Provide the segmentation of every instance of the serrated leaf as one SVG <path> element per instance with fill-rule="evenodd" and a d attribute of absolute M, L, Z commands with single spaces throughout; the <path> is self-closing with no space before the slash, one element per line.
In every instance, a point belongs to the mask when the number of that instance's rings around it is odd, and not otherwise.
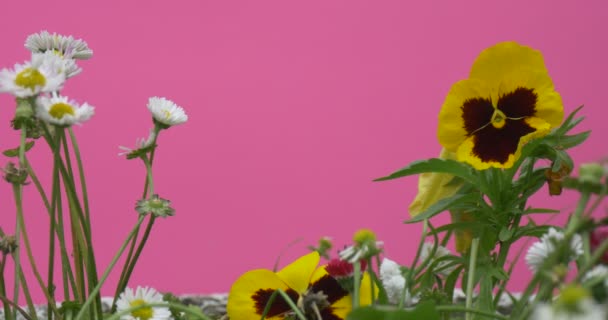
<path fill-rule="evenodd" d="M 555 131 L 555 135 L 559 136 L 563 136 L 564 135 L 573 128 L 585 118 L 583 117 L 579 117 L 581 118 L 574 119 L 575 115 L 583 108 L 583 105 L 581 105 L 572 112 L 570 114 L 565 120 L 561 126 Z"/>
<path fill-rule="evenodd" d="M 432 205 L 426 210 L 407 221 L 405 221 L 406 224 L 419 222 L 430 218 L 450 208 L 454 208 L 456 204 L 461 203 L 468 203 L 473 202 L 478 200 L 479 195 L 474 193 L 470 193 L 468 194 L 457 194 L 451 197 L 445 198 L 438 201 Z"/>
<path fill-rule="evenodd" d="M 355 309 L 347 316 L 346 320 L 416 320 L 420 319 L 431 320 L 440 320 L 440 314 L 436 309 L 435 303 L 431 301 L 426 301 L 420 303 L 411 310 L 396 309 L 396 307 L 386 306 L 368 306 Z"/>
<path fill-rule="evenodd" d="M 409 165 L 387 176 L 375 179 L 374 181 L 383 181 L 397 179 L 403 177 L 422 173 L 431 172 L 444 173 L 451 174 L 457 177 L 459 177 L 473 184 L 478 184 L 478 179 L 474 172 L 474 169 L 470 166 L 461 162 L 448 159 L 431 158 L 433 159 L 417 161 L 413 162 Z"/>
<path fill-rule="evenodd" d="M 18 157 L 19 155 L 19 147 L 11 149 L 10 149 L 3 151 L 3 155 L 7 156 L 8 157 Z M 36 143 L 32 140 L 25 143 L 25 152 L 29 151 L 34 145 Z"/>

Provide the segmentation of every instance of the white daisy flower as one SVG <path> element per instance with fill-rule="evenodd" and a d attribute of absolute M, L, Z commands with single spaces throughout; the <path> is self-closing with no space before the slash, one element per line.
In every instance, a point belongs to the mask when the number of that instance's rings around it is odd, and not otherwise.
<path fill-rule="evenodd" d="M 400 266 L 395 262 L 384 257 L 380 267 L 380 279 L 386 292 L 389 302 L 393 304 L 398 304 L 402 298 L 406 284 L 406 280 L 402 273 Z M 407 290 L 403 299 L 407 307 L 415 303 L 417 299 L 413 298 Z"/>
<path fill-rule="evenodd" d="M 591 297 L 589 291 L 582 287 L 577 285 L 569 285 L 562 289 L 558 297 L 550 304 L 542 303 L 536 306 L 531 317 L 532 320 L 567 320 L 605 320 L 608 315 L 605 306 L 596 303 Z"/>
<path fill-rule="evenodd" d="M 420 261 L 425 261 L 429 256 L 432 252 L 434 245 L 434 243 L 429 242 L 425 242 L 422 246 L 421 250 L 420 257 L 419 256 Z M 448 249 L 440 245 L 438 245 L 434 255 L 431 259 L 429 265 L 433 263 L 437 259 L 442 257 L 451 255 L 451 251 Z M 435 269 L 440 269 L 439 274 L 448 275 L 455 269 L 455 266 L 446 268 L 444 269 L 445 266 L 448 265 L 448 261 L 444 261 L 439 263 L 435 267 Z"/>
<path fill-rule="evenodd" d="M 126 288 L 124 292 L 120 295 L 116 304 L 118 313 L 128 310 L 132 308 L 146 304 L 150 304 L 163 303 L 163 296 L 154 289 L 146 287 L 138 287 L 134 293 L 131 288 Z M 160 307 L 157 306 L 153 307 L 146 307 L 132 311 L 120 317 L 121 320 L 163 320 L 172 319 L 171 313 L 168 307 Z"/>
<path fill-rule="evenodd" d="M 14 70 L 4 69 L 0 70 L 0 92 L 7 92 L 21 98 L 33 96 L 43 92 L 53 92 L 61 89 L 66 78 L 66 63 L 62 58 L 51 52 L 46 53 L 37 53 L 32 55 L 31 61 L 20 64 L 15 64 Z"/>
<path fill-rule="evenodd" d="M 135 147 L 134 149 L 122 146 L 119 146 L 119 149 L 124 150 L 118 154 L 119 156 L 132 154 L 133 153 L 137 151 L 151 147 L 154 142 L 156 138 L 156 133 L 154 129 L 150 129 L 149 137 L 145 138 L 140 138 L 136 140 Z"/>
<path fill-rule="evenodd" d="M 25 47 L 33 53 L 43 53 L 49 51 L 55 52 L 68 59 L 88 59 L 92 57 L 93 51 L 88 46 L 86 42 L 80 39 L 75 39 L 71 36 L 66 36 L 55 33 L 51 34 L 46 30 L 39 33 L 29 35 L 25 43 Z"/>
<path fill-rule="evenodd" d="M 537 272 L 544 262 L 545 260 L 555 249 L 556 244 L 557 244 L 565 238 L 564 233 L 553 228 L 550 228 L 546 234 L 541 237 L 540 241 L 535 242 L 528 250 L 525 259 L 531 271 Z M 568 257 L 568 263 L 575 260 L 578 257 L 583 254 L 582 239 L 578 234 L 571 239 L 570 248 L 570 253 Z"/>
<path fill-rule="evenodd" d="M 599 279 L 599 284 L 603 282 L 605 290 L 606 289 L 608 289 L 608 267 L 606 267 L 606 266 L 601 264 L 596 266 L 592 269 L 586 273 L 582 280 L 584 281 L 582 282 L 593 281 L 598 281 Z"/>
<path fill-rule="evenodd" d="M 94 108 L 86 103 L 80 105 L 74 101 L 69 101 L 67 97 L 54 94 L 51 97 L 47 96 L 40 96 L 37 101 L 37 107 L 36 114 L 38 118 L 50 124 L 62 126 L 70 126 L 74 124 L 80 124 L 90 118 L 94 113 Z"/>
<path fill-rule="evenodd" d="M 188 120 L 188 117 L 183 109 L 175 104 L 175 103 L 163 97 L 150 97 L 149 101 L 147 106 L 152 114 L 155 121 L 167 127 L 184 123 Z"/>

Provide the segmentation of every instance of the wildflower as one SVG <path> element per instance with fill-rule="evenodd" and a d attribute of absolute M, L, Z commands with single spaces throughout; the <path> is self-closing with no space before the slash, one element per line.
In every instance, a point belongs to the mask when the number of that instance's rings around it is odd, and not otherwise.
<path fill-rule="evenodd" d="M 154 121 L 159 124 L 165 129 L 172 126 L 184 123 L 188 120 L 188 116 L 186 115 L 184 110 L 173 102 L 165 98 L 151 97 L 149 101 L 147 106 L 153 116 Z"/>
<path fill-rule="evenodd" d="M 17 240 L 14 235 L 10 236 L 7 235 L 0 237 L 0 252 L 4 255 L 12 254 L 16 249 L 18 247 Z"/>
<path fill-rule="evenodd" d="M 579 172 L 579 180 L 581 183 L 594 184 L 599 184 L 604 176 L 604 167 L 598 163 L 586 163 L 580 165 Z"/>
<path fill-rule="evenodd" d="M 329 254 L 329 252 L 333 246 L 332 242 L 330 237 L 320 237 L 318 247 L 312 246 L 308 246 L 308 249 L 319 252 L 320 256 L 325 258 L 326 259 L 330 259 Z"/>
<path fill-rule="evenodd" d="M 135 145 L 135 149 L 127 148 L 129 147 L 119 146 L 119 148 L 124 151 L 118 154 L 119 156 L 126 155 L 127 159 L 131 159 L 140 157 L 146 154 L 150 151 L 153 150 L 156 145 L 154 143 L 156 139 L 157 135 L 155 130 L 151 129 L 148 138 L 144 139 L 145 138 L 137 139 Z"/>
<path fill-rule="evenodd" d="M 332 259 L 325 268 L 329 275 L 330 275 L 338 281 L 342 288 L 349 292 L 354 292 L 354 265 L 350 262 L 338 259 Z M 364 260 L 357 262 L 360 263 L 361 276 L 365 270 L 367 266 L 367 262 Z"/>
<path fill-rule="evenodd" d="M 89 119 L 94 113 L 94 108 L 86 103 L 80 105 L 76 102 L 64 96 L 59 96 L 54 93 L 51 97 L 43 96 L 38 97 L 36 114 L 38 118 L 50 124 L 67 127 L 76 124 L 80 124 Z"/>
<path fill-rule="evenodd" d="M 28 171 L 24 168 L 17 167 L 13 162 L 8 162 L 4 168 L 0 169 L 4 174 L 3 176 L 6 181 L 15 185 L 25 185 L 28 183 L 26 182 L 28 175 Z"/>
<path fill-rule="evenodd" d="M 152 288 L 144 287 L 137 287 L 135 292 L 130 288 L 126 288 L 124 292 L 119 297 L 116 304 L 118 313 L 143 305 L 163 303 L 162 295 Z M 120 317 L 121 320 L 162 320 L 171 319 L 171 313 L 168 307 L 148 306 L 130 312 Z"/>
<path fill-rule="evenodd" d="M 603 307 L 592 300 L 588 291 L 579 286 L 568 286 L 561 291 L 558 298 L 553 304 L 541 303 L 537 305 L 531 317 L 532 320 L 605 320 L 607 315 Z"/>
<path fill-rule="evenodd" d="M 141 215 L 145 215 L 149 213 L 156 217 L 162 217 L 173 216 L 175 211 L 174 209 L 170 207 L 170 201 L 159 197 L 156 193 L 148 199 L 142 199 L 137 202 L 136 207 L 136 211 Z"/>
<path fill-rule="evenodd" d="M 424 261 L 430 258 L 430 262 L 431 264 L 438 259 L 442 257 L 448 256 L 452 255 L 451 254 L 450 250 L 438 244 L 433 256 L 431 256 L 433 249 L 435 243 L 425 242 L 422 246 L 420 256 L 420 260 Z M 454 269 L 454 267 L 446 267 L 449 262 L 447 261 L 442 261 L 437 264 L 434 269 L 438 269 L 440 274 L 447 275 L 451 273 Z"/>
<path fill-rule="evenodd" d="M 366 260 L 372 257 L 377 255 L 382 252 L 381 246 L 384 244 L 380 241 L 376 241 L 376 236 L 371 230 L 365 229 L 361 229 L 355 233 L 353 240 L 355 244 L 339 252 L 340 259 L 345 260 L 351 263 L 354 263 L 361 260 Z"/>
<path fill-rule="evenodd" d="M 411 295 L 409 291 L 405 289 L 406 284 L 406 280 L 402 273 L 401 267 L 395 262 L 387 258 L 384 258 L 380 267 L 380 278 L 387 295 L 388 301 L 393 304 L 399 304 L 401 300 L 405 300 L 405 305 L 409 306 L 415 303 L 415 299 Z"/>
<path fill-rule="evenodd" d="M 352 298 L 328 272 L 325 266 L 317 267 L 320 257 L 318 253 L 314 251 L 300 258 L 276 273 L 269 270 L 261 269 L 249 271 L 236 280 L 230 291 L 227 304 L 227 314 L 231 320 L 259 320 L 273 293 L 279 289 L 283 290 L 305 315 L 310 319 L 345 319 L 347 314 L 352 310 Z M 281 296 L 277 296 L 270 306 L 266 317 L 270 319 L 290 319 L 295 314 Z M 371 279 L 365 274 L 362 280 L 360 295 L 360 305 L 368 305 L 373 301 L 370 293 Z"/>
<path fill-rule="evenodd" d="M 88 59 L 92 57 L 93 51 L 88 46 L 86 42 L 81 39 L 75 39 L 71 36 L 66 36 L 55 33 L 51 34 L 45 30 L 38 33 L 32 34 L 28 36 L 25 42 L 25 47 L 33 53 L 43 53 L 49 51 L 54 52 L 62 56 L 72 59 Z"/>
<path fill-rule="evenodd" d="M 65 62 L 59 57 L 51 52 L 47 53 L 41 53 L 33 54 L 31 61 L 27 61 L 22 64 L 15 64 L 14 70 L 4 69 L 0 70 L 0 92 L 7 92 L 21 98 L 34 96 L 42 92 L 53 92 L 61 89 L 66 78 L 65 69 Z"/>
<path fill-rule="evenodd" d="M 510 168 L 520 155 L 523 145 L 533 139 L 541 137 L 560 124 L 563 118 L 563 104 L 560 96 L 554 89 L 553 83 L 544 64 L 541 53 L 531 48 L 512 42 L 503 42 L 485 50 L 479 55 L 474 63 L 468 79 L 462 80 L 453 85 L 447 96 L 439 114 L 438 137 L 442 146 L 451 152 L 455 152 L 458 160 L 468 163 L 478 170 L 494 167 L 499 168 Z"/>
<path fill-rule="evenodd" d="M 528 250 L 525 259 L 531 271 L 536 272 L 541 268 L 544 262 L 556 249 L 560 242 L 564 240 L 564 233 L 553 228 L 550 228 L 546 234 L 542 236 L 540 241 L 535 242 Z M 579 256 L 583 254 L 582 241 L 581 237 L 578 235 L 574 235 L 571 240 L 566 256 L 564 256 L 560 262 L 568 263 L 574 260 Z"/>

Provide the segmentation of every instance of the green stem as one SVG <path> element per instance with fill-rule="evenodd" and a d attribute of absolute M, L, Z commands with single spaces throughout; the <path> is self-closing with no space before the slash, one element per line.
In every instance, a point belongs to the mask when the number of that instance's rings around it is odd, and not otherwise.
<path fill-rule="evenodd" d="M 360 302 L 360 291 L 361 269 L 361 265 L 360 261 L 355 261 L 355 263 L 353 263 L 354 273 L 353 271 L 354 277 L 353 299 L 352 303 L 353 309 L 357 308 L 359 306 Z"/>
<path fill-rule="evenodd" d="M 466 305 L 465 303 L 467 309 L 471 309 L 472 305 L 473 297 L 473 293 L 475 274 L 476 263 L 479 246 L 479 238 L 474 238 L 472 241 L 468 274 L 467 282 L 466 301 Z M 465 320 L 470 320 L 472 316 L 472 313 L 465 313 Z"/>
<path fill-rule="evenodd" d="M 17 219 L 19 222 L 20 228 L 25 246 L 25 250 L 33 272 L 47 300 L 51 305 L 51 310 L 59 317 L 59 313 L 56 307 L 56 303 L 50 294 L 44 283 L 36 265 L 32 252 L 29 240 L 25 226 L 22 207 L 22 185 L 13 185 L 13 191 L 15 196 L 15 200 L 17 209 Z M 17 273 L 17 279 L 19 274 Z"/>
<path fill-rule="evenodd" d="M 6 290 L 4 273 L 5 269 L 5 265 L 7 257 L 7 255 L 3 253 L 2 256 L 2 260 L 0 260 L 0 295 L 2 296 L 6 296 Z M 10 308 L 10 305 L 6 303 L 3 303 L 4 312 L 5 316 L 5 320 L 13 320 L 13 314 Z"/>
<path fill-rule="evenodd" d="M 420 241 L 413 261 L 406 278 L 406 282 L 397 308 L 401 309 L 404 307 L 405 299 L 408 295 L 408 292 L 412 292 L 411 288 L 413 287 L 415 273 L 416 269 L 416 265 L 420 257 L 423 244 L 425 239 L 427 235 L 428 219 L 424 219 L 423 228 Z"/>
<path fill-rule="evenodd" d="M 15 275 L 19 275 L 21 272 L 20 245 L 21 239 L 20 231 L 21 227 L 18 217 L 16 220 L 15 236 L 17 243 L 17 247 L 13 254 Z M 20 169 L 24 169 L 26 165 L 25 158 L 25 147 L 26 143 L 27 131 L 24 126 L 21 130 L 20 134 L 19 157 Z M 21 286 L 19 277 L 15 277 L 14 284 L 13 301 L 18 305 L 20 286 Z M 13 318 L 16 318 L 16 310 L 13 310 Z M 17 205 L 21 208 L 21 202 Z M 14 197 L 17 197 L 16 193 Z M 16 214 L 19 215 L 19 212 Z M 21 209 L 17 209 L 18 211 Z"/>
<path fill-rule="evenodd" d="M 484 316 L 491 317 L 497 319 L 505 320 L 509 319 L 509 318 L 499 314 L 488 312 L 470 308 L 460 306 L 452 305 L 442 305 L 438 306 L 435 306 L 436 310 L 444 312 L 462 312 L 468 314 L 476 314 Z"/>
<path fill-rule="evenodd" d="M 130 232 L 127 238 L 123 243 L 119 250 L 114 257 L 104 272 L 99 281 L 95 287 L 91 292 L 88 298 L 83 305 L 81 309 L 75 318 L 77 320 L 82 319 L 84 313 L 92 302 L 95 300 L 95 296 L 97 296 L 103 284 L 116 264 L 118 260 L 126 248 L 129 242 L 134 235 L 135 230 L 143 221 L 144 217 L 140 216 L 135 228 Z"/>
<path fill-rule="evenodd" d="M 24 294 L 28 308 L 28 309 L 34 320 L 35 320 L 39 319 L 36 313 L 36 309 L 33 302 L 31 295 L 29 291 L 29 287 L 26 280 L 24 275 L 22 271 L 19 276 L 21 280 L 21 281 L 24 285 L 22 287 L 24 291 Z M 51 317 L 52 313 L 48 313 L 48 316 Z M 50 307 L 49 309 L 46 310 L 50 310 Z"/>

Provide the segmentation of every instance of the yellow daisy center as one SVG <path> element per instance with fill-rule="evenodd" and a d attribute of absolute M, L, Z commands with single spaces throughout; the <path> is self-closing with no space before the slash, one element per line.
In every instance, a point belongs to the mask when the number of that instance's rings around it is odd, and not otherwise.
<path fill-rule="evenodd" d="M 162 110 L 165 116 L 165 119 L 169 119 L 171 116 L 171 112 L 167 110 Z"/>
<path fill-rule="evenodd" d="M 27 68 L 22 71 L 18 73 L 14 81 L 16 85 L 33 90 L 37 87 L 43 87 L 46 83 L 46 79 L 37 69 Z"/>
<path fill-rule="evenodd" d="M 498 129 L 502 128 L 505 125 L 507 117 L 503 112 L 498 109 L 495 109 L 491 119 L 491 122 L 494 127 Z"/>
<path fill-rule="evenodd" d="M 152 308 L 150 307 L 144 307 L 142 308 L 131 312 L 131 314 L 134 318 L 142 320 L 148 320 L 152 318 L 154 313 Z M 130 304 L 131 307 L 137 307 L 146 304 L 146 302 L 142 299 L 135 299 L 137 300 L 133 300 Z"/>
<path fill-rule="evenodd" d="M 61 102 L 60 103 L 56 103 L 51 106 L 49 110 L 49 114 L 53 117 L 57 119 L 61 119 L 67 114 L 74 116 L 75 112 L 74 108 L 71 105 Z"/>

